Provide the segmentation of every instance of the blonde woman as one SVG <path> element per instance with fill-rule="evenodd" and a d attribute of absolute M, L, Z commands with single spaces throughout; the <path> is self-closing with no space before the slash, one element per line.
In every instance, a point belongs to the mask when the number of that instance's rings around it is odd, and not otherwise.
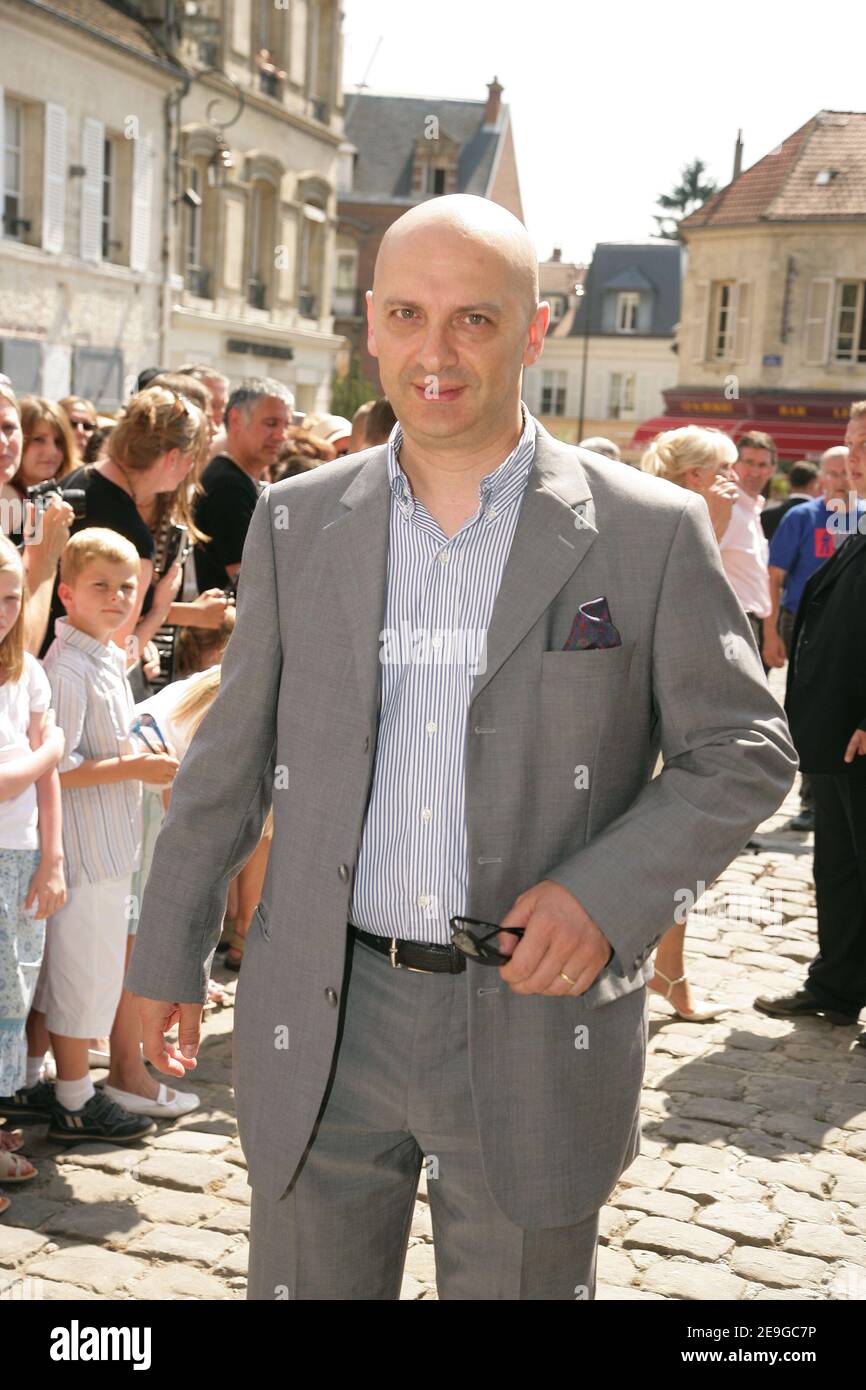
<path fill-rule="evenodd" d="M 736 483 L 730 470 L 738 455 L 736 446 L 727 434 L 719 430 L 693 425 L 660 433 L 649 445 L 641 460 L 642 469 L 700 494 L 707 504 L 717 541 L 721 540 L 729 523 L 732 509 L 738 495 Z"/>
<path fill-rule="evenodd" d="M 662 432 L 651 442 L 641 461 L 641 468 L 704 497 L 717 540 L 721 539 L 730 521 L 731 511 L 738 494 L 730 471 L 731 465 L 737 458 L 737 450 L 732 440 L 722 431 L 693 426 Z M 648 987 L 666 999 L 680 1018 L 695 1022 L 710 1021 L 726 1009 L 697 1001 L 692 993 L 685 968 L 684 949 L 686 922 L 673 924 L 661 938 L 656 952 L 654 976 Z"/>

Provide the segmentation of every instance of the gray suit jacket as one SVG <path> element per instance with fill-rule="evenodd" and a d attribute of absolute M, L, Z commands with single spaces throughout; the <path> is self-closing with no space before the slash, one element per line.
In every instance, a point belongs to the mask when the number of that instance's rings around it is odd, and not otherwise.
<path fill-rule="evenodd" d="M 600 1206 L 639 1149 L 639 1096 L 645 1057 L 647 957 L 673 918 L 683 892 L 714 880 L 787 793 L 797 768 L 784 714 L 768 689 L 748 623 L 723 571 L 706 506 L 690 492 L 555 440 L 539 425 L 536 454 L 489 630 L 486 669 L 475 678 L 465 752 L 470 916 L 499 921 L 519 893 L 547 877 L 572 890 L 612 943 L 616 955 L 580 999 L 515 995 L 491 969 L 469 964 L 468 999 L 472 1086 L 485 1178 L 506 1216 L 528 1228 L 575 1223 Z M 294 1177 L 315 1124 L 332 1064 L 344 972 L 350 892 L 374 765 L 390 499 L 384 445 L 268 488 L 257 503 L 243 554 L 237 623 L 223 661 L 221 690 L 188 748 L 156 847 L 127 983 L 138 994 L 171 1001 L 203 1001 L 231 878 L 256 846 L 271 803 L 275 834 L 262 896 L 249 932 L 236 1003 L 235 1082 L 240 1133 L 253 1188 L 277 1198 Z M 623 644 L 606 650 L 562 651 L 578 605 L 604 594 Z M 289 1046 L 276 1046 L 276 1030 L 287 1027 Z M 665 768 L 652 777 L 659 749 Z"/>

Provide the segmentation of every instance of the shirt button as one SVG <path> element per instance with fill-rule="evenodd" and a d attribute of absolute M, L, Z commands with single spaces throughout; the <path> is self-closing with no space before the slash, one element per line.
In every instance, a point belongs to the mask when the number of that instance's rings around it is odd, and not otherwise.
<path fill-rule="evenodd" d="M 485 515 L 490 519 L 495 519 L 497 514 L 496 510 L 492 505 L 486 509 Z"/>
<path fill-rule="evenodd" d="M 429 821 L 432 817 L 432 810 L 428 807 L 424 807 L 421 812 L 421 818 L 425 821 Z"/>
<path fill-rule="evenodd" d="M 418 907 L 423 908 L 427 906 L 430 898 L 426 895 L 422 894 L 417 897 L 416 902 Z"/>
<path fill-rule="evenodd" d="M 325 990 L 325 997 L 328 1003 L 332 1006 L 336 1006 L 338 1001 L 337 993 L 330 987 Z"/>
<path fill-rule="evenodd" d="M 349 867 L 345 864 L 340 864 L 338 870 L 339 878 L 344 882 L 348 882 L 349 878 Z"/>
<path fill-rule="evenodd" d="M 450 558 L 450 552 L 446 551 L 441 551 L 438 555 L 438 561 L 443 564 L 447 563 Z"/>
<path fill-rule="evenodd" d="M 438 635 L 434 635 L 431 640 L 431 646 L 435 649 L 439 649 L 442 645 L 442 637 Z"/>
<path fill-rule="evenodd" d="M 433 721 L 428 721 L 426 725 L 426 732 L 430 735 L 435 734 L 438 728 L 437 724 Z"/>

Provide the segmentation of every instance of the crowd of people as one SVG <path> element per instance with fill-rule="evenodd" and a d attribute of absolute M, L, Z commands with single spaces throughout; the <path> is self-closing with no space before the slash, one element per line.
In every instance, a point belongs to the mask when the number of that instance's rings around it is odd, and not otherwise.
<path fill-rule="evenodd" d="M 211 368 L 189 364 L 172 371 L 148 370 L 115 420 L 82 399 L 16 398 L 13 383 L 0 380 L 0 1116 L 48 1119 L 48 1137 L 61 1143 L 92 1139 L 128 1143 L 199 1106 L 197 1096 L 159 1084 L 144 1066 L 138 1017 L 123 986 L 143 891 L 175 773 L 219 688 L 221 658 L 232 633 L 244 542 L 262 488 L 388 440 L 396 422 L 388 399 L 367 401 L 352 417 L 301 414 L 290 391 L 270 378 L 231 383 Z M 641 460 L 642 469 L 703 496 L 727 577 L 748 617 L 766 672 L 789 661 L 799 633 L 815 625 L 803 615 L 814 594 L 813 577 L 857 530 L 866 506 L 866 401 L 853 405 L 845 443 L 780 472 L 774 440 L 754 431 L 734 445 L 727 434 L 695 425 L 660 433 Z M 834 1021 L 854 1022 L 866 994 L 866 802 L 846 770 L 866 748 L 866 684 L 856 666 L 826 677 L 855 687 L 835 708 L 860 711 L 845 735 L 844 765 L 835 741 L 828 764 L 806 758 L 797 830 L 815 829 L 820 952 L 805 989 L 783 1000 L 759 1000 L 757 1007 L 778 1017 L 819 1011 Z M 260 843 L 230 886 L 222 944 L 228 969 L 241 968 L 246 933 L 262 891 L 273 826 L 269 815 Z M 684 964 L 686 922 L 672 924 L 659 943 L 651 986 L 686 1020 L 714 1019 L 721 1007 L 693 997 Z M 0 1183 L 27 1182 L 37 1171 L 21 1152 L 23 1131 L 1 1128 Z M 581 444 L 612 459 L 619 454 L 612 442 L 594 437 Z M 209 1008 L 228 1002 L 224 991 L 211 980 Z M 89 1072 L 94 1065 L 109 1069 L 105 1084 L 95 1088 Z M 783 501 L 766 502 L 776 480 L 789 489 Z M 800 710 L 816 703 L 794 692 L 792 707 Z M 802 676 L 794 664 L 788 695 Z"/>
<path fill-rule="evenodd" d="M 77 396 L 56 401 L 15 394 L 14 383 L 0 377 L 0 1116 L 48 1120 L 48 1137 L 61 1143 L 93 1139 L 127 1144 L 199 1106 L 198 1096 L 157 1083 L 144 1065 L 138 1016 L 123 985 L 155 841 L 170 800 L 171 784 L 196 730 L 219 690 L 221 660 L 235 622 L 235 598 L 247 529 L 262 488 L 386 440 L 395 420 L 387 400 L 366 401 L 351 419 L 298 412 L 291 392 L 273 379 L 248 379 L 234 386 L 215 370 L 190 364 L 173 371 L 143 371 L 136 392 L 114 419 Z M 271 826 L 266 824 L 259 847 L 230 885 L 222 946 L 228 968 L 238 970 L 267 865 Z M 0 1185 L 30 1182 L 38 1172 L 22 1152 L 24 1132 L 0 1127 Z M 211 980 L 208 1008 L 228 1003 L 227 993 Z M 94 1087 L 90 1071 L 107 1067 L 106 1083 Z"/>

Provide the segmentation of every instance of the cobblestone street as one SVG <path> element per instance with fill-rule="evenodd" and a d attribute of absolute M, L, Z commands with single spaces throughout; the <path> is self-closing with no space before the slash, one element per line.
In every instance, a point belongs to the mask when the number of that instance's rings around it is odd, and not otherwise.
<path fill-rule="evenodd" d="M 866 1051 L 856 1046 L 857 1027 L 834 1027 L 822 1020 L 775 1021 L 750 1008 L 755 996 L 796 988 L 816 946 L 810 838 L 780 829 L 799 806 L 794 794 L 756 836 L 763 848 L 740 855 L 689 918 L 687 966 L 697 988 L 732 1011 L 706 1025 L 675 1020 L 665 1002 L 651 998 L 642 1150 L 603 1210 L 598 1295 L 601 1299 L 846 1299 L 866 1297 Z M 235 1299 L 244 1297 L 249 1199 L 243 1156 L 237 1141 L 230 1084 L 231 1008 L 207 1013 L 199 1070 L 192 1081 L 204 1107 L 130 1150 L 91 1144 L 63 1151 L 44 1140 L 45 1125 L 30 1127 L 25 1151 L 41 1170 L 35 1182 L 6 1190 L 14 1202 L 0 1223 L 0 1277 L 6 1298 Z M 430 1216 L 421 1186 L 406 1267 L 403 1298 L 436 1298 Z"/>

